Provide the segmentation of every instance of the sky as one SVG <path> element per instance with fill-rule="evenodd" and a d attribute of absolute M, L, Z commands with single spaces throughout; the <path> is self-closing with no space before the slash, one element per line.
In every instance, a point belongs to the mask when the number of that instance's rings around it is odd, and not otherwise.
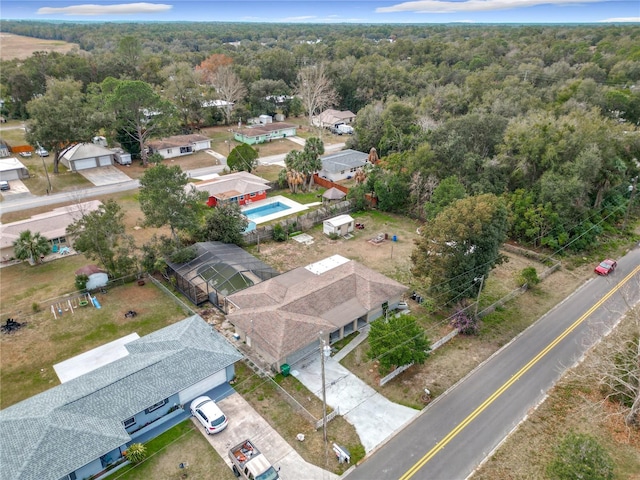
<path fill-rule="evenodd" d="M 279 23 L 362 23 L 366 24 L 421 23 L 429 24 L 440 23 L 554 23 L 619 23 L 640 22 L 640 0 L 417 0 L 413 1 L 373 0 L 162 0 L 155 2 L 136 2 L 92 0 L 0 0 L 0 18 L 4 19 L 131 22 L 149 21 L 248 22 Z"/>

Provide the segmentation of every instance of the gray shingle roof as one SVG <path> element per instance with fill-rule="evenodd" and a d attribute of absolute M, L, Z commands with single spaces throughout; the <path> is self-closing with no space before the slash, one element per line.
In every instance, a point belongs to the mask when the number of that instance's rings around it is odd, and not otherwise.
<path fill-rule="evenodd" d="M 340 172 L 344 170 L 349 170 L 352 168 L 359 168 L 367 163 L 368 154 L 354 150 L 348 149 L 336 153 L 321 157 L 322 165 L 322 170 L 327 172 L 334 173 Z"/>
<path fill-rule="evenodd" d="M 150 406 L 192 385 L 238 361 L 242 355 L 201 318 L 196 315 L 126 344 L 129 355 L 12 406 L 0 412 L 0 436 L 2 443 L 0 450 L 0 480 L 57 480 L 129 441 L 130 437 L 124 429 L 123 421 Z"/>

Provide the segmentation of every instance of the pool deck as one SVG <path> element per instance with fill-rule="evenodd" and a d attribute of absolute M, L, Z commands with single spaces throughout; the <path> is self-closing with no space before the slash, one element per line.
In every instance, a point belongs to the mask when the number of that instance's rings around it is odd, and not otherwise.
<path fill-rule="evenodd" d="M 288 206 L 288 209 L 251 220 L 253 222 L 257 225 L 279 218 L 303 211 L 308 209 L 310 207 L 299 203 L 280 195 L 254 202 L 252 202 L 242 207 L 241 211 L 244 211 L 278 202 Z"/>

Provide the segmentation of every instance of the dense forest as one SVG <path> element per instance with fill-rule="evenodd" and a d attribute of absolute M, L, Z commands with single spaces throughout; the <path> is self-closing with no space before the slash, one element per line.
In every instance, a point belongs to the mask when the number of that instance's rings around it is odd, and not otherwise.
<path fill-rule="evenodd" d="M 381 210 L 408 214 L 423 220 L 434 220 L 452 201 L 468 197 L 497 196 L 507 205 L 508 236 L 532 247 L 583 250 L 623 222 L 640 169 L 640 29 L 635 26 L 609 26 L 309 25 L 197 23 L 53 23 L 21 21 L 1 21 L 2 32 L 77 43 L 81 48 L 68 54 L 38 53 L 27 59 L 1 62 L 0 96 L 5 100 L 3 116 L 26 119 L 32 114 L 28 103 L 45 95 L 52 79 L 75 82 L 87 97 L 115 88 L 112 82 L 142 82 L 178 108 L 180 128 L 230 122 L 264 113 L 309 114 L 302 105 L 291 100 L 300 90 L 301 71 L 321 66 L 334 92 L 333 107 L 356 112 L 355 133 L 346 146 L 365 152 L 375 148 L 380 161 L 359 188 L 361 193 L 374 192 Z M 214 109 L 189 113 L 188 90 L 208 99 L 225 98 L 220 72 L 237 80 L 234 110 L 227 116 Z M 197 83 L 208 77 L 209 90 L 199 91 Z M 203 74 L 197 82 L 190 76 L 194 71 Z"/>

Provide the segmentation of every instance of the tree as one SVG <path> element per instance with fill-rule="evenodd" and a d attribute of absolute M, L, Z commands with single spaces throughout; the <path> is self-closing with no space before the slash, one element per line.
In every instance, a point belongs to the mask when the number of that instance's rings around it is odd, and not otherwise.
<path fill-rule="evenodd" d="M 218 97 L 225 102 L 222 110 L 225 117 L 225 123 L 228 125 L 231 119 L 231 110 L 233 105 L 240 102 L 247 95 L 247 90 L 241 79 L 235 73 L 230 65 L 219 67 L 216 71 L 211 80 L 211 84 L 215 90 Z"/>
<path fill-rule="evenodd" d="M 134 443 L 129 446 L 125 453 L 125 458 L 133 464 L 136 464 L 141 462 L 145 459 L 147 455 L 147 451 L 145 445 L 141 443 Z"/>
<path fill-rule="evenodd" d="M 147 152 L 145 146 L 145 142 L 154 135 L 161 135 L 172 130 L 174 108 L 171 103 L 163 99 L 153 89 L 147 82 L 133 80 L 117 80 L 109 77 L 101 83 L 102 88 L 104 105 L 107 110 L 112 113 L 115 129 L 124 131 L 139 144 L 143 164 L 147 166 Z"/>
<path fill-rule="evenodd" d="M 301 99 L 309 119 L 309 124 L 312 125 L 312 118 L 326 108 L 335 105 L 338 100 L 337 94 L 326 72 L 326 67 L 322 64 L 302 68 L 298 73 L 296 88 L 296 93 Z"/>
<path fill-rule="evenodd" d="M 240 206 L 235 203 L 224 203 L 210 209 L 205 216 L 205 225 L 200 234 L 203 241 L 218 241 L 231 244 L 243 245 L 243 234 L 249 223 L 246 217 L 241 213 Z"/>
<path fill-rule="evenodd" d="M 388 318 L 380 318 L 372 322 L 368 338 L 370 348 L 368 355 L 370 359 L 378 359 L 380 366 L 380 373 L 386 373 L 395 368 L 413 363 L 422 364 L 429 355 L 430 343 L 426 335 L 413 316 L 409 315 L 393 315 Z"/>
<path fill-rule="evenodd" d="M 614 476 L 614 465 L 609 454 L 594 437 L 584 434 L 577 434 L 572 432 L 566 435 L 556 449 L 554 458 L 547 466 L 547 473 L 553 480 L 612 480 Z"/>
<path fill-rule="evenodd" d="M 94 259 L 106 270 L 110 277 L 117 278 L 134 272 L 137 266 L 137 259 L 135 255 L 135 247 L 133 237 L 125 233 L 124 213 L 118 203 L 114 200 L 109 200 L 100 205 L 98 209 L 90 212 L 84 212 L 80 218 L 66 228 L 67 234 L 74 238 L 74 248 L 89 258 Z"/>
<path fill-rule="evenodd" d="M 295 193 L 299 184 L 305 190 L 310 189 L 313 184 L 313 174 L 322 168 L 322 162 L 320 157 L 324 152 L 324 144 L 318 137 L 312 137 L 306 140 L 303 151 L 290 151 L 285 157 L 285 164 L 287 171 L 287 181 L 291 190 Z"/>
<path fill-rule="evenodd" d="M 205 207 L 206 193 L 197 191 L 193 188 L 185 188 L 189 182 L 187 176 L 178 165 L 169 167 L 163 164 L 159 164 L 148 169 L 140 179 L 140 185 L 139 200 L 142 211 L 145 216 L 145 224 L 154 227 L 161 227 L 166 225 L 170 227 L 172 237 L 176 245 L 180 245 L 178 231 L 194 232 L 198 230 L 201 214 Z"/>
<path fill-rule="evenodd" d="M 189 63 L 183 62 L 178 63 L 173 63 L 165 68 L 162 72 L 165 78 L 164 85 L 164 95 L 173 102 L 177 109 L 178 115 L 181 120 L 181 124 L 184 131 L 191 132 L 194 127 L 199 128 L 203 121 L 204 113 L 202 90 L 201 85 L 202 81 L 200 73 L 192 68 Z"/>
<path fill-rule="evenodd" d="M 451 176 L 442 180 L 434 190 L 429 202 L 424 205 L 424 210 L 428 220 L 433 219 L 445 208 L 452 203 L 466 196 L 466 192 L 464 187 L 455 176 Z"/>
<path fill-rule="evenodd" d="M 227 165 L 231 171 L 246 171 L 250 173 L 257 165 L 258 153 L 254 148 L 247 144 L 242 143 L 232 150 L 227 158 Z"/>
<path fill-rule="evenodd" d="M 207 83 L 211 83 L 217 71 L 221 67 L 228 66 L 233 63 L 233 59 L 227 55 L 221 54 L 212 54 L 204 60 L 196 67 L 196 71 L 199 72 Z"/>
<path fill-rule="evenodd" d="M 483 275 L 487 275 L 491 268 L 503 261 L 499 250 L 506 237 L 508 226 L 508 212 L 504 202 L 493 194 L 485 194 L 478 196 L 465 198 L 452 203 L 422 228 L 421 237 L 417 242 L 411 257 L 413 264 L 412 271 L 416 276 L 431 280 L 431 289 L 442 297 L 444 301 L 457 300 L 474 297 L 478 293 L 479 283 L 475 279 Z"/>
<path fill-rule="evenodd" d="M 85 142 L 90 140 L 98 127 L 99 114 L 91 109 L 83 92 L 81 81 L 48 79 L 45 94 L 30 101 L 26 106 L 31 119 L 27 122 L 26 135 L 27 141 L 33 145 L 39 144 L 48 150 L 53 154 L 54 173 L 58 173 L 60 152 L 72 144 L 79 142 Z"/>
<path fill-rule="evenodd" d="M 13 242 L 14 251 L 16 258 L 20 260 L 28 260 L 31 265 L 34 265 L 39 260 L 41 256 L 46 254 L 50 251 L 50 246 L 47 239 L 38 232 L 34 234 L 27 230 L 19 233 L 19 237 Z"/>

